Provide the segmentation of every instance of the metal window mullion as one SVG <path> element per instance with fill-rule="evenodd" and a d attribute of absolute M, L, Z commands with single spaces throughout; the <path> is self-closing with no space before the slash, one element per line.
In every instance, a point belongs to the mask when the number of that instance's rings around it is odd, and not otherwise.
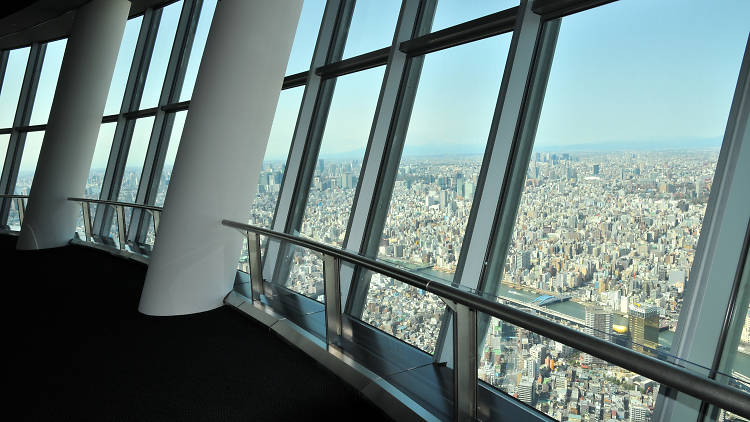
<path fill-rule="evenodd" d="M 421 72 L 424 56 L 411 58 L 397 48 L 403 42 L 430 31 L 437 0 L 405 0 L 402 5 L 390 51 L 371 129 L 346 233 L 344 248 L 368 256 L 375 256 L 389 208 L 390 200 L 400 161 L 401 154 Z M 369 287 L 369 278 L 366 272 L 356 271 L 349 265 L 342 267 L 342 294 L 346 299 L 345 310 L 357 317 L 361 316 Z"/>
<path fill-rule="evenodd" d="M 492 243 L 493 224 L 497 224 L 495 217 L 499 207 L 505 178 L 522 115 L 528 88 L 532 82 L 531 78 L 536 51 L 543 51 L 551 57 L 557 36 L 541 39 L 542 23 L 540 16 L 532 11 L 531 1 L 523 1 L 519 9 L 502 78 L 501 84 L 479 176 L 477 186 L 466 228 L 454 278 L 454 282 L 472 289 L 481 289 L 480 281 L 486 265 L 487 252 Z M 453 340 L 450 320 L 446 320 L 443 325 L 437 346 L 440 361 L 450 362 L 453 349 L 450 344 Z M 487 321 L 485 317 L 481 318 L 479 338 L 483 338 Z M 544 48 L 537 48 L 540 42 L 548 43 Z M 506 220 L 504 224 L 512 226 L 514 222 Z M 541 65 L 549 67 L 551 60 Z M 552 29 L 551 34 L 556 35 L 557 31 Z M 546 80 L 540 82 L 546 85 Z"/>
<path fill-rule="evenodd" d="M 4 79 L 7 66 L 9 58 L 10 50 L 2 50 L 0 53 L 0 95 L 2 92 L 5 80 Z"/>
<path fill-rule="evenodd" d="M 132 136 L 132 122 L 125 118 L 125 114 L 137 110 L 140 103 L 161 17 L 162 9 L 154 10 L 149 7 L 144 14 L 126 85 L 113 139 L 106 170 L 102 182 L 102 186 L 99 199 L 108 200 L 114 200 L 118 196 Z M 93 225 L 93 233 L 99 236 L 108 237 L 113 213 L 110 207 L 97 207 Z"/>
<path fill-rule="evenodd" d="M 175 102 L 179 98 L 180 92 L 185 75 L 203 0 L 184 0 L 162 88 L 143 167 L 136 196 L 136 203 L 143 204 L 154 204 L 159 185 L 174 120 L 174 114 L 164 112 L 160 107 Z M 139 209 L 133 209 L 128 234 L 128 240 L 144 244 L 151 220 L 151 215 Z"/>
<path fill-rule="evenodd" d="M 721 334 L 733 290 L 734 281 L 742 266 L 745 229 L 750 219 L 750 198 L 747 194 L 747 182 L 750 178 L 750 36 L 746 47 L 726 127 L 700 235 L 690 273 L 690 279 L 685 288 L 684 297 L 672 346 L 671 354 L 699 366 L 712 368 L 717 352 L 717 342 L 722 341 Z M 696 399 L 683 393 L 670 394 L 669 388 L 662 386 L 654 415 L 653 421 L 682 420 L 696 417 Z"/>
<path fill-rule="evenodd" d="M 314 69 L 336 60 L 340 59 L 354 6 L 353 1 L 339 0 L 329 0 L 325 8 L 304 91 L 276 206 L 272 227 L 276 230 L 289 233 L 299 226 L 307 197 L 307 189 L 302 190 L 311 177 L 320 143 L 320 136 L 312 136 L 317 132 L 322 133 L 322 127 L 325 123 L 325 119 L 333 92 L 333 81 L 326 81 L 320 76 L 315 74 Z M 271 241 L 268 245 L 264 263 L 263 276 L 267 279 L 273 278 L 275 274 L 287 273 L 288 263 L 278 258 L 282 249 L 281 242 Z"/>
<path fill-rule="evenodd" d="M 12 194 L 14 190 L 17 179 L 26 139 L 26 132 L 16 128 L 28 126 L 31 114 L 46 50 L 46 44 L 33 43 L 30 50 L 17 106 L 5 161 L 0 178 L 0 194 Z M 3 201 L 0 205 L 0 225 L 6 225 L 11 206 L 11 201 Z"/>

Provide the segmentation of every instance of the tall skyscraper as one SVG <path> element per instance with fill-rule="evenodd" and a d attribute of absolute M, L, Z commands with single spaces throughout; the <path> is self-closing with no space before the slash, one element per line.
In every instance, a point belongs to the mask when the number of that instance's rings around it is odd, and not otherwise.
<path fill-rule="evenodd" d="M 634 304 L 629 306 L 629 314 L 628 323 L 634 350 L 647 354 L 654 355 L 658 345 L 659 323 L 659 315 L 658 308 L 654 306 L 637 304 Z"/>
<path fill-rule="evenodd" d="M 590 335 L 608 341 L 612 341 L 612 312 L 596 305 L 587 307 L 585 316 L 586 326 L 585 332 Z M 606 361 L 584 354 L 583 359 L 584 363 L 602 364 L 606 364 Z"/>

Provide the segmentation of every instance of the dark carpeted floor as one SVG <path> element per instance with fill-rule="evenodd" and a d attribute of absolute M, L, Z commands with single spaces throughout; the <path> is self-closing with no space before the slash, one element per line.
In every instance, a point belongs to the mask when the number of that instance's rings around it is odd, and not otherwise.
<path fill-rule="evenodd" d="M 388 420 L 386 416 L 341 380 L 301 352 L 288 345 L 262 325 L 228 308 L 195 315 L 172 317 L 147 317 L 136 311 L 146 269 L 143 265 L 88 248 L 72 246 L 47 251 L 15 252 L 15 238 L 0 235 L 0 264 L 3 270 L 4 303 L 2 307 L 5 358 L 4 383 L 12 392 L 4 397 L 6 415 L 18 412 L 28 420 L 309 420 L 327 419 Z"/>

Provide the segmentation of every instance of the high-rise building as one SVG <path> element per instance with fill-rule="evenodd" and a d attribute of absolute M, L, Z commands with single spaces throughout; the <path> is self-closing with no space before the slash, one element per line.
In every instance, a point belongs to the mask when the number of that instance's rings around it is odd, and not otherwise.
<path fill-rule="evenodd" d="M 644 353 L 654 355 L 658 347 L 659 337 L 659 311 L 657 307 L 651 305 L 633 304 L 629 306 L 628 315 L 628 325 L 631 336 L 632 344 L 633 349 Z"/>
<path fill-rule="evenodd" d="M 608 341 L 612 341 L 612 313 L 610 310 L 597 306 L 588 306 L 585 311 L 586 333 L 595 337 Z M 583 362 L 591 364 L 606 364 L 606 362 L 600 359 L 584 353 Z"/>

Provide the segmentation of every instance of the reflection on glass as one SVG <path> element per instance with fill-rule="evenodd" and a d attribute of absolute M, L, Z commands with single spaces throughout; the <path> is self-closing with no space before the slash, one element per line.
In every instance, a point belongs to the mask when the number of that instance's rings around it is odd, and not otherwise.
<path fill-rule="evenodd" d="M 338 78 L 328 116 L 300 230 L 301 235 L 338 247 L 342 246 L 358 181 L 364 154 L 384 72 L 384 67 L 378 67 Z M 323 288 L 323 278 L 315 275 L 322 272 L 322 261 L 305 250 L 296 250 L 287 284 L 289 288 L 322 302 Z"/>
<path fill-rule="evenodd" d="M 62 39 L 47 44 L 44 60 L 36 93 L 33 106 L 33 109 L 30 121 L 30 125 L 35 125 L 47 123 L 58 79 L 66 46 L 67 39 Z"/>
<path fill-rule="evenodd" d="M 510 36 L 495 37 L 431 54 L 426 57 L 408 129 L 404 148 L 378 253 L 378 258 L 430 278 L 451 281 L 457 264 L 498 93 Z M 411 315 L 415 317 L 426 310 L 435 315 L 444 313 L 444 304 L 436 297 L 429 295 L 404 294 L 410 287 L 376 276 L 370 285 L 362 320 L 377 327 L 391 327 L 400 318 Z M 426 351 L 433 352 L 436 336 L 421 332 L 420 340 L 428 343 L 411 343 Z M 385 330 L 403 339 L 401 331 Z M 386 302 L 391 312 L 379 312 Z"/>
<path fill-rule="evenodd" d="M 391 46 L 400 10 L 401 0 L 384 0 L 382 1 L 361 1 L 356 3 L 347 37 L 346 43 L 342 58 L 344 59 Z"/>
<path fill-rule="evenodd" d="M 121 184 L 118 196 L 118 201 L 125 202 L 135 202 L 138 188 L 145 159 L 154 120 L 154 117 L 145 117 L 137 120 L 134 125 L 133 133 Z"/>
<path fill-rule="evenodd" d="M 112 79 L 105 106 L 104 115 L 109 115 L 119 113 L 121 106 L 128 77 L 130 70 L 142 21 L 142 15 L 127 21 L 120 47 Z"/>
<path fill-rule="evenodd" d="M 4 78 L 0 87 L 0 128 L 7 128 L 12 127 L 18 103 L 30 51 L 30 47 L 26 47 L 10 51 L 6 67 Z"/>
<path fill-rule="evenodd" d="M 369 277 L 369 288 L 367 300 L 362 316 L 363 321 L 420 349 L 428 353 L 433 354 L 435 350 L 436 342 L 440 329 L 442 318 L 445 312 L 445 305 L 439 297 L 377 273 L 369 273 L 364 277 Z"/>
<path fill-rule="evenodd" d="M 191 51 L 188 62 L 185 76 L 179 99 L 180 102 L 189 100 L 192 95 L 198 70 L 205 46 L 213 15 L 215 11 L 217 0 L 205 0 L 202 5 L 198 23 L 195 34 Z"/>
<path fill-rule="evenodd" d="M 470 20 L 475 19 L 519 5 L 519 0 L 440 0 L 437 5 L 432 26 L 432 33 Z"/>
<path fill-rule="evenodd" d="M 505 301 L 543 315 L 550 315 L 567 325 L 625 345 L 637 351 L 662 358 L 669 352 L 691 272 L 723 135 L 750 24 L 737 16 L 749 16 L 750 3 L 736 3 L 719 11 L 712 2 L 655 2 L 634 0 L 607 5 L 563 18 L 552 68 L 505 262 L 493 264 L 502 266 L 502 279 L 494 293 Z M 592 360 L 588 383 L 578 390 L 587 397 L 601 388 L 611 367 Z M 684 31 L 683 26 L 707 20 L 723 23 Z M 675 19 L 665 26 L 660 16 L 668 14 Z M 639 400 L 649 406 L 651 397 L 639 396 Z M 484 353 L 481 366 L 493 358 Z"/>
<path fill-rule="evenodd" d="M 301 14 L 285 75 L 293 74 L 309 70 L 312 57 L 325 6 L 325 0 L 308 0 L 303 3 Z"/>
<path fill-rule="evenodd" d="M 157 106 L 161 92 L 179 20 L 182 4 L 181 0 L 163 7 L 158 31 L 153 50 L 139 109 L 151 108 Z"/>

